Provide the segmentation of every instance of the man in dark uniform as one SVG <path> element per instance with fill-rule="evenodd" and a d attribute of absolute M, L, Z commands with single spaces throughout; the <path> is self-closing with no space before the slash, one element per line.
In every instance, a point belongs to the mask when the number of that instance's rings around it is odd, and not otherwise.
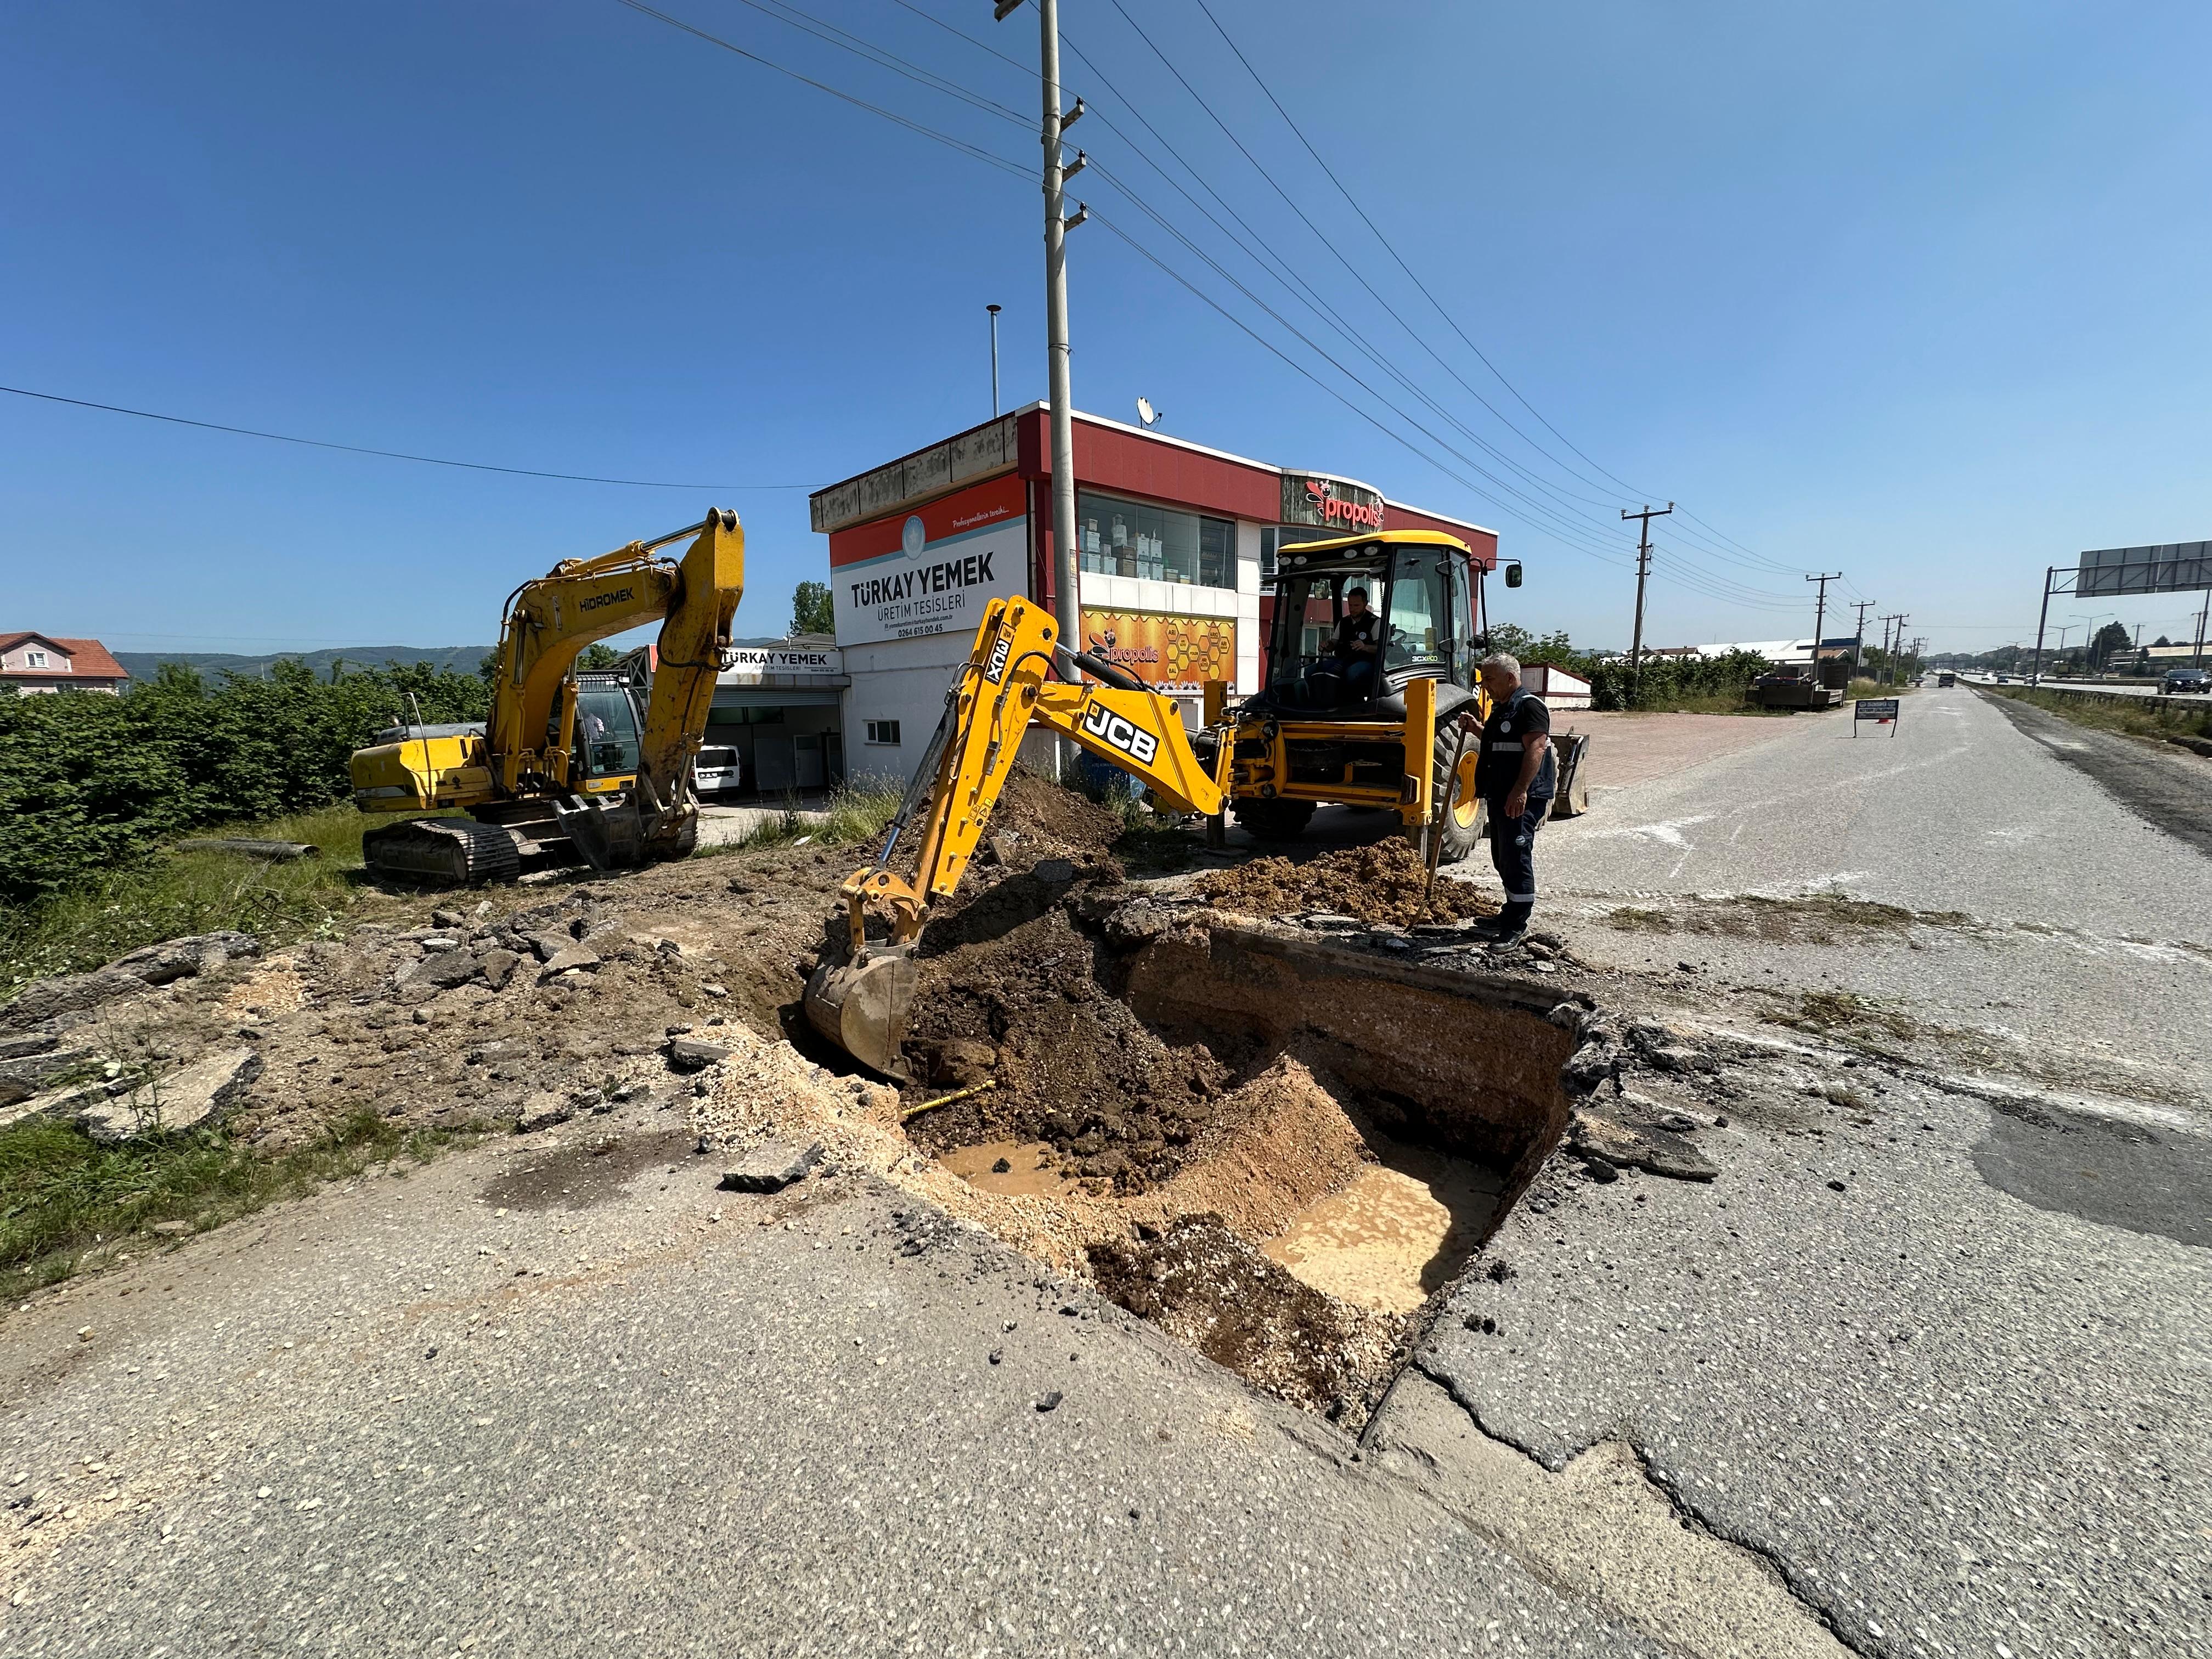
<path fill-rule="evenodd" d="M 1505 902 L 1498 917 L 1477 927 L 1477 935 L 1501 943 L 1512 943 L 1524 933 L 1537 896 L 1532 850 L 1536 832 L 1547 816 L 1555 788 L 1555 765 L 1549 738 L 1550 715 L 1543 702 L 1521 687 L 1519 661 L 1502 653 L 1486 657 L 1479 668 L 1480 683 L 1491 699 L 1491 714 L 1478 726 L 1471 712 L 1459 718 L 1468 732 L 1480 732 L 1476 785 L 1486 804 L 1493 863 L 1504 886 Z"/>
<path fill-rule="evenodd" d="M 1346 701 L 1361 701 L 1374 696 L 1380 652 L 1379 618 L 1369 607 L 1365 589 L 1353 586 L 1346 595 L 1345 611 L 1338 623 L 1333 644 L 1333 655 Z"/>

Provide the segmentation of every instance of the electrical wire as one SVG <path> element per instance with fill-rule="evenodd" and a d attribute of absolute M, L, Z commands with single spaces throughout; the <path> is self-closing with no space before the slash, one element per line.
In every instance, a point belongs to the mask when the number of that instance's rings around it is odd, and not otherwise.
<path fill-rule="evenodd" d="M 980 161 L 1025 179 L 1032 176 L 1030 170 L 988 150 L 801 73 L 637 0 L 614 0 L 616 3 L 820 91 L 855 107 L 860 108 Z"/>
<path fill-rule="evenodd" d="M 0 392 L 154 421 L 292 444 L 446 467 L 547 479 L 651 489 L 728 491 L 775 491 L 808 489 L 805 484 L 743 484 L 684 483 L 630 479 L 502 466 L 324 441 L 244 428 L 81 399 L 20 387 L 0 386 Z"/>

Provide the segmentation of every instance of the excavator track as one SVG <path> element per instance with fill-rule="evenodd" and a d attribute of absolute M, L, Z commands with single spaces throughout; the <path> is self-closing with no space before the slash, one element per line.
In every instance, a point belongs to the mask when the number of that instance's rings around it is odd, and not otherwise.
<path fill-rule="evenodd" d="M 362 837 L 364 860 L 374 874 L 415 881 L 459 886 L 513 881 L 521 873 L 521 850 L 516 836 L 504 827 L 464 817 L 408 819 L 368 831 Z"/>

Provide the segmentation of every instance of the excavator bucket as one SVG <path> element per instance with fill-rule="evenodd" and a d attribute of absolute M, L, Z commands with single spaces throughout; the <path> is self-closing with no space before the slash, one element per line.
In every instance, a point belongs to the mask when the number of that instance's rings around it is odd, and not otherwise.
<path fill-rule="evenodd" d="M 840 967 L 824 963 L 815 970 L 804 994 L 803 1006 L 809 1022 L 821 1035 L 870 1068 L 888 1076 L 904 1074 L 901 1049 L 918 971 L 902 948 L 872 946 L 855 963 Z"/>

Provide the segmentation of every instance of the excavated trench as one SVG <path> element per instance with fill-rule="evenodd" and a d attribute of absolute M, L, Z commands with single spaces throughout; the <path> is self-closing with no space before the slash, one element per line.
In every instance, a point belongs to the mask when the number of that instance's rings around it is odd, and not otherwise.
<path fill-rule="evenodd" d="M 1270 1391 L 1357 1428 L 1403 1364 L 1439 1295 L 1467 1267 L 1562 1138 L 1571 1108 L 1560 1079 L 1587 1011 L 1549 984 L 1468 974 L 1136 897 L 1121 887 L 1050 887 L 1024 873 L 921 946 L 920 987 L 907 1045 L 908 1139 L 974 1193 L 970 1214 L 1019 1244 L 1057 1240 L 1111 1299 Z"/>

